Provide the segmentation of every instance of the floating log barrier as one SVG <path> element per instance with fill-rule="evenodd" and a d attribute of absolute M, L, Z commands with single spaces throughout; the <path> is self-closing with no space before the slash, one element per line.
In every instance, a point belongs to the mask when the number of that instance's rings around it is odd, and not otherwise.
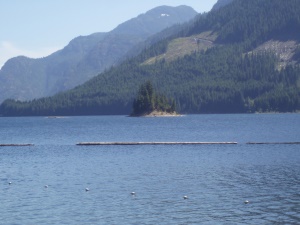
<path fill-rule="evenodd" d="M 76 145 L 83 146 L 87 146 L 104 145 L 218 145 L 216 144 L 220 145 L 237 144 L 237 142 L 81 142 L 83 143 L 79 143 Z"/>
<path fill-rule="evenodd" d="M 35 146 L 32 144 L 0 144 L 0 147 L 20 147 L 31 146 Z"/>
<path fill-rule="evenodd" d="M 299 145 L 300 143 L 300 142 L 249 142 L 245 144 L 254 145 L 281 145 L 279 144 L 286 145 Z"/>

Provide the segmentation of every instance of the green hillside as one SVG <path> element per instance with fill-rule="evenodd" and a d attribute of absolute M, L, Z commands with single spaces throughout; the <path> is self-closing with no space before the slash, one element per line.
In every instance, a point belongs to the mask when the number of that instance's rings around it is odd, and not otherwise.
<path fill-rule="evenodd" d="M 144 41 L 161 31 L 175 24 L 181 24 L 188 21 L 196 16 L 197 12 L 188 6 L 180 6 L 176 7 L 164 6 L 159 6 L 121 24 L 111 31 L 106 33 L 96 33 L 86 36 L 80 36 L 74 39 L 64 48 L 48 56 L 38 59 L 32 59 L 24 57 L 16 57 L 8 60 L 0 70 L 0 104 L 7 98 L 22 100 L 29 100 L 53 95 L 62 91 L 69 90 L 83 83 L 112 66 L 120 63 L 127 59 L 128 52 L 134 47 L 135 51 L 132 55 L 136 56 L 136 53 L 142 51 L 141 46 Z"/>
<path fill-rule="evenodd" d="M 197 19 L 188 24 L 174 35 L 148 48 L 138 56 L 123 63 L 119 66 L 111 69 L 70 91 L 58 94 L 52 97 L 25 102 L 7 100 L 0 106 L 1 114 L 5 116 L 32 115 L 93 115 L 116 114 L 129 114 L 132 110 L 132 103 L 139 86 L 147 80 L 150 80 L 155 88 L 168 97 L 175 99 L 177 110 L 181 113 L 235 113 L 258 112 L 292 112 L 300 110 L 300 82 L 299 53 L 300 7 L 297 0 L 234 0 L 232 4 L 204 15 L 199 15 Z M 203 48 L 194 40 L 203 39 L 204 34 L 214 38 L 209 39 L 211 45 Z M 281 43 L 275 48 L 265 43 Z M 285 47 L 287 42 L 292 43 L 289 48 Z M 281 64 L 282 59 L 286 59 L 285 63 Z"/>

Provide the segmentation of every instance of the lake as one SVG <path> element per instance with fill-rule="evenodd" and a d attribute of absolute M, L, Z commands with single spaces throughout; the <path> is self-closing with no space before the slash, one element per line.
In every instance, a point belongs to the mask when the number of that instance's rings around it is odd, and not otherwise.
<path fill-rule="evenodd" d="M 300 145 L 277 144 L 259 145 L 250 145 L 246 142 L 300 142 L 300 114 L 237 114 L 235 115 L 190 115 L 179 117 L 151 118 L 134 118 L 123 116 L 70 117 L 60 118 L 31 117 L 25 118 L 0 118 L 0 144 L 14 143 L 18 144 L 31 143 L 35 146 L 23 147 L 0 147 L 0 224 L 52 224 L 164 224 L 168 225 L 189 224 L 300 224 Z M 75 146 L 80 142 L 238 142 L 237 145 L 144 145 L 134 146 Z"/>

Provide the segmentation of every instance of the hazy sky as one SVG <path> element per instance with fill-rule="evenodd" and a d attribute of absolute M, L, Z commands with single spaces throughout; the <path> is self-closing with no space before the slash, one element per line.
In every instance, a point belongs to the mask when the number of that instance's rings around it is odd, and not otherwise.
<path fill-rule="evenodd" d="M 65 46 L 74 38 L 81 35 L 88 35 L 97 32 L 103 32 L 112 30 L 119 24 L 139 15 L 155 7 L 163 5 L 175 6 L 182 5 L 187 5 L 192 7 L 198 12 L 208 12 L 218 0 L 119 0 L 0 0 L 0 68 L 10 58 L 20 55 L 24 55 L 35 58 L 45 56 Z"/>

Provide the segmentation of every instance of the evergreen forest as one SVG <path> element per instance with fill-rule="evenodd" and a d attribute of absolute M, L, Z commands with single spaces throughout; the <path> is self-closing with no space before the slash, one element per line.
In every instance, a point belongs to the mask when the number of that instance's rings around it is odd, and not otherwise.
<path fill-rule="evenodd" d="M 137 95 L 133 102 L 133 110 L 131 114 L 133 116 L 141 116 L 146 115 L 154 111 L 170 113 L 174 113 L 176 108 L 174 99 L 173 101 L 168 100 L 164 95 L 156 93 L 151 82 L 152 81 L 147 81 L 147 82 L 141 85 L 140 87 Z"/>
<path fill-rule="evenodd" d="M 8 99 L 0 107 L 0 114 L 4 116 L 97 115 L 130 114 L 137 106 L 136 93 L 141 93 L 141 85 L 150 80 L 151 87 L 157 90 L 168 98 L 173 99 L 178 113 L 243 113 L 266 112 L 295 112 L 300 110 L 300 59 L 299 55 L 300 32 L 300 5 L 298 0 L 234 0 L 231 4 L 205 14 L 200 14 L 192 21 L 184 26 L 178 26 L 178 32 L 158 42 L 144 50 L 141 54 L 105 71 L 87 82 L 69 91 L 50 97 L 24 102 Z M 158 60 L 151 64 L 143 64 L 146 60 L 154 56 L 160 55 L 167 51 L 169 41 L 181 37 L 190 37 L 208 30 L 217 36 L 213 47 L 203 50 L 196 50 L 191 53 L 172 61 Z M 293 55 L 293 62 L 279 68 L 280 59 L 278 53 L 271 51 L 253 51 L 258 46 L 271 39 L 282 41 L 293 40 L 297 42 L 298 46 Z"/>

